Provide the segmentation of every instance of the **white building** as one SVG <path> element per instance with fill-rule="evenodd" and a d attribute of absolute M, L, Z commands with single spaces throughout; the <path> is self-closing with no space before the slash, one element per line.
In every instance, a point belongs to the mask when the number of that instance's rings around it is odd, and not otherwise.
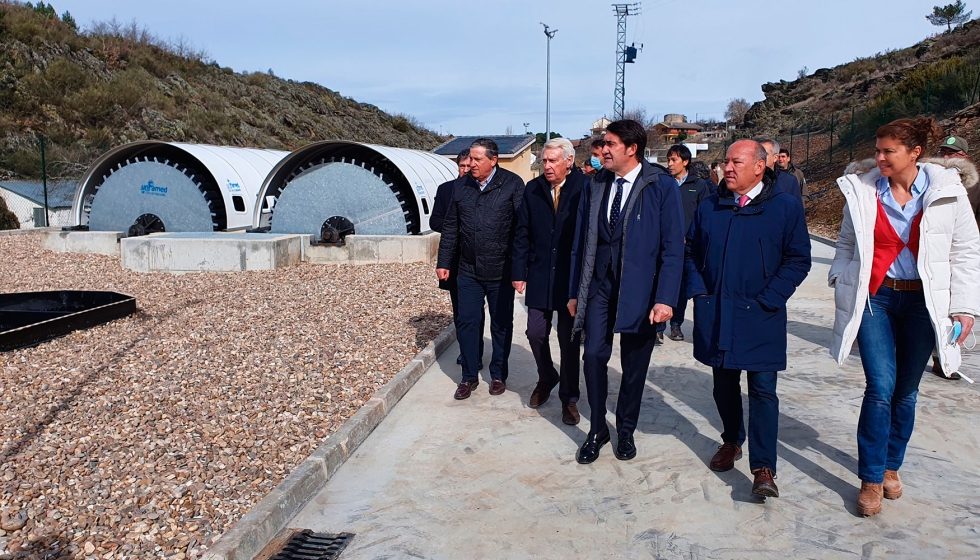
<path fill-rule="evenodd" d="M 0 184 L 0 197 L 3 197 L 8 207 L 17 217 L 22 229 L 26 229 L 46 226 L 43 222 L 44 210 L 44 190 L 41 182 L 18 181 L 5 181 Z M 76 187 L 73 183 L 62 183 L 48 182 L 48 217 L 50 225 L 56 227 L 73 225 L 72 208 Z"/>

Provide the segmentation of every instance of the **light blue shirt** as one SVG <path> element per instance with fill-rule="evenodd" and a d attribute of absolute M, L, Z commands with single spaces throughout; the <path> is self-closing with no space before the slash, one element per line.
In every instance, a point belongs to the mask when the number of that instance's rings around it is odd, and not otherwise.
<path fill-rule="evenodd" d="M 683 184 L 686 180 L 688 176 L 688 174 L 686 174 L 680 178 L 677 178 L 676 180 L 679 186 Z"/>
<path fill-rule="evenodd" d="M 486 187 L 494 177 L 497 167 L 495 166 L 490 175 L 486 180 L 485 182 L 479 183 L 479 187 L 481 191 L 481 192 L 485 190 Z"/>
<path fill-rule="evenodd" d="M 923 208 L 923 195 L 929 187 L 929 181 L 927 175 L 921 171 L 921 166 L 919 172 L 911 187 L 912 198 L 903 208 L 895 200 L 890 189 L 888 179 L 884 177 L 880 178 L 877 183 L 878 197 L 892 226 L 903 242 L 908 243 L 914 219 Z M 915 258 L 910 249 L 906 247 L 899 255 L 887 271 L 887 276 L 898 280 L 920 280 Z"/>

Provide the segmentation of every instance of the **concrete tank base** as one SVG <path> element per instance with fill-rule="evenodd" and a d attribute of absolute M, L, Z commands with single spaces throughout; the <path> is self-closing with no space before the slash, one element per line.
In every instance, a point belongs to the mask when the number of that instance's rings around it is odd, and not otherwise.
<path fill-rule="evenodd" d="M 49 231 L 44 233 L 44 248 L 57 252 L 79 253 L 84 254 L 97 254 L 113 256 L 120 256 L 120 240 L 123 236 L 123 232 L 101 231 L 62 231 Z"/>
<path fill-rule="evenodd" d="M 143 272 L 236 272 L 256 270 L 272 270 L 296 264 L 302 261 L 304 247 L 308 242 L 308 236 L 298 235 L 235 233 L 163 233 L 120 240 L 122 268 Z"/>
<path fill-rule="evenodd" d="M 427 263 L 435 265 L 438 255 L 440 234 L 431 232 L 423 235 L 388 236 L 382 235 L 354 235 L 346 237 L 344 246 L 340 247 L 321 245 L 306 245 L 304 260 L 316 264 L 350 264 L 354 265 L 400 263 Z"/>

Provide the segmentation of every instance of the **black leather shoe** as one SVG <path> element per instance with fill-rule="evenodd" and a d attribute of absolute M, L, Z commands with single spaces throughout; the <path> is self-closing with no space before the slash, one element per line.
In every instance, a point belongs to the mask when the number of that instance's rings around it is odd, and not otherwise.
<path fill-rule="evenodd" d="M 655 343 L 654 341 L 655 346 L 663 345 L 664 343 L 664 335 L 661 331 L 660 332 L 656 333 Z"/>
<path fill-rule="evenodd" d="M 616 448 L 614 450 L 614 454 L 616 458 L 623 461 L 632 459 L 636 456 L 637 452 L 634 442 L 633 434 L 629 433 L 623 432 L 618 435 L 618 440 Z"/>
<path fill-rule="evenodd" d="M 601 434 L 589 434 L 586 440 L 577 453 L 576 460 L 579 464 L 589 464 L 595 461 L 599 456 L 599 452 L 602 447 L 610 441 L 610 436 L 608 430 Z"/>
<path fill-rule="evenodd" d="M 669 338 L 674 341 L 684 341 L 684 336 L 679 326 L 673 326 L 672 324 L 670 331 Z"/>

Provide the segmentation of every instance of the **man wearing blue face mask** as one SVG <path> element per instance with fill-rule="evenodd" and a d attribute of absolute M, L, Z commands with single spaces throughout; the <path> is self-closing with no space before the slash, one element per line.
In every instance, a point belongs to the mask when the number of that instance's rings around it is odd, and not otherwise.
<path fill-rule="evenodd" d="M 604 145 L 604 141 L 602 138 L 594 139 L 591 145 L 591 157 L 583 164 L 583 171 L 587 176 L 592 177 L 599 171 L 602 169 L 602 149 Z"/>

